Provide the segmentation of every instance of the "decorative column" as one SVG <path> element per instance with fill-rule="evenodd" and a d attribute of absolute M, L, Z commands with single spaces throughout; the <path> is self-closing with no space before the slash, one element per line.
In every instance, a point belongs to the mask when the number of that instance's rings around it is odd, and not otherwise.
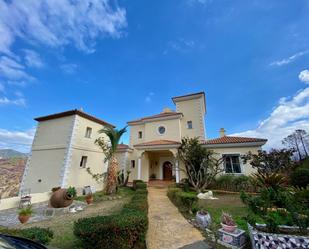
<path fill-rule="evenodd" d="M 175 165 L 175 169 L 176 179 L 176 183 L 179 183 L 180 181 L 180 177 L 179 166 L 179 162 L 176 158 Z"/>
<path fill-rule="evenodd" d="M 138 178 L 137 176 L 138 180 L 141 180 L 141 172 L 142 174 L 141 169 L 141 157 L 139 157 L 138 159 L 138 163 L 137 167 L 138 165 L 137 171 L 138 169 Z"/>

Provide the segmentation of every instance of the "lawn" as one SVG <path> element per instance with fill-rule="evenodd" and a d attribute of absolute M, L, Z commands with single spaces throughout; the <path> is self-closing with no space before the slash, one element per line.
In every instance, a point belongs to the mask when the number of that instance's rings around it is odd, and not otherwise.
<path fill-rule="evenodd" d="M 199 200 L 199 206 L 204 209 L 208 211 L 210 213 L 213 220 L 215 222 L 220 225 L 220 220 L 222 212 L 223 211 L 231 214 L 238 226 L 240 228 L 247 231 L 247 224 L 244 218 L 248 214 L 248 210 L 246 206 L 242 203 L 238 194 L 224 194 L 216 193 L 213 195 L 219 199 L 211 200 Z"/>
<path fill-rule="evenodd" d="M 99 192 L 96 193 L 94 198 L 95 202 L 91 205 L 87 206 L 85 210 L 81 212 L 72 214 L 66 214 L 61 216 L 55 217 L 49 220 L 21 225 L 16 228 L 38 227 L 49 228 L 54 232 L 54 237 L 49 246 L 54 247 L 61 249 L 82 248 L 78 240 L 73 233 L 73 228 L 74 222 L 80 218 L 95 216 L 100 215 L 109 215 L 114 214 L 121 211 L 123 205 L 129 202 L 133 193 L 132 189 L 126 188 L 120 188 L 120 189 L 117 195 L 123 196 L 121 199 L 106 200 L 107 198 L 103 193 Z M 76 199 L 81 200 L 84 198 L 82 197 Z"/>

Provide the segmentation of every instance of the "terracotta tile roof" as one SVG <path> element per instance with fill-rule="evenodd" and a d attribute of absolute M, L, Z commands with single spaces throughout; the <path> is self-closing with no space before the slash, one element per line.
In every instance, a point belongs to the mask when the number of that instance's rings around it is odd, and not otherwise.
<path fill-rule="evenodd" d="M 169 140 L 153 140 L 155 141 L 151 141 L 147 142 L 134 145 L 134 147 L 153 146 L 168 145 L 176 145 L 180 144 L 180 142 Z"/>
<path fill-rule="evenodd" d="M 118 144 L 117 149 L 124 149 L 131 148 L 127 145 L 122 143 L 123 144 Z"/>
<path fill-rule="evenodd" d="M 116 127 L 115 126 L 111 124 L 86 113 L 82 111 L 75 109 L 73 110 L 71 110 L 64 112 L 54 114 L 40 117 L 35 118 L 34 120 L 39 121 L 43 121 L 60 118 L 63 117 L 74 115 L 78 115 L 92 121 L 103 125 L 107 125 L 112 127 Z"/>
<path fill-rule="evenodd" d="M 240 143 L 245 143 L 258 142 L 262 142 L 266 143 L 267 141 L 267 139 L 256 138 L 244 137 L 225 136 L 224 136 L 223 137 L 207 140 L 204 141 L 203 144 L 223 144 Z"/>
<path fill-rule="evenodd" d="M 166 117 L 181 115 L 183 115 L 183 114 L 179 112 L 173 112 L 175 111 L 171 112 L 162 113 L 150 116 L 145 117 L 135 120 L 134 120 L 127 122 L 128 124 L 137 122 L 141 122 L 152 119 Z"/>

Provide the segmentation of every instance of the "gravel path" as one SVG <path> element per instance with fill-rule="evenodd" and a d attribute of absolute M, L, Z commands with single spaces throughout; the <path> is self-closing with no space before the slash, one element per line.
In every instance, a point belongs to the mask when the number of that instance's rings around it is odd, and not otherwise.
<path fill-rule="evenodd" d="M 171 203 L 166 194 L 167 188 L 149 187 L 148 189 L 149 193 L 148 197 L 149 207 L 149 227 L 147 237 L 147 245 L 148 249 L 176 249 L 180 248 L 193 249 L 198 249 L 209 248 L 204 242 L 204 238 L 199 231 L 190 224 L 187 221 L 179 212 L 177 208 Z"/>

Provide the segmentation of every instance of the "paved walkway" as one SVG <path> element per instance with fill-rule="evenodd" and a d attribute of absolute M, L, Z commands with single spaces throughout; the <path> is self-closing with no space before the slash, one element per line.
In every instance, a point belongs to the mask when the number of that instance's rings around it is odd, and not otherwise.
<path fill-rule="evenodd" d="M 176 249 L 180 248 L 187 249 L 204 249 L 209 247 L 203 242 L 204 238 L 198 230 L 188 223 L 186 219 L 181 215 L 175 206 L 171 203 L 166 194 L 167 188 L 153 187 L 148 188 L 149 193 L 148 197 L 149 207 L 149 227 L 147 237 L 147 245 L 148 249 Z"/>

